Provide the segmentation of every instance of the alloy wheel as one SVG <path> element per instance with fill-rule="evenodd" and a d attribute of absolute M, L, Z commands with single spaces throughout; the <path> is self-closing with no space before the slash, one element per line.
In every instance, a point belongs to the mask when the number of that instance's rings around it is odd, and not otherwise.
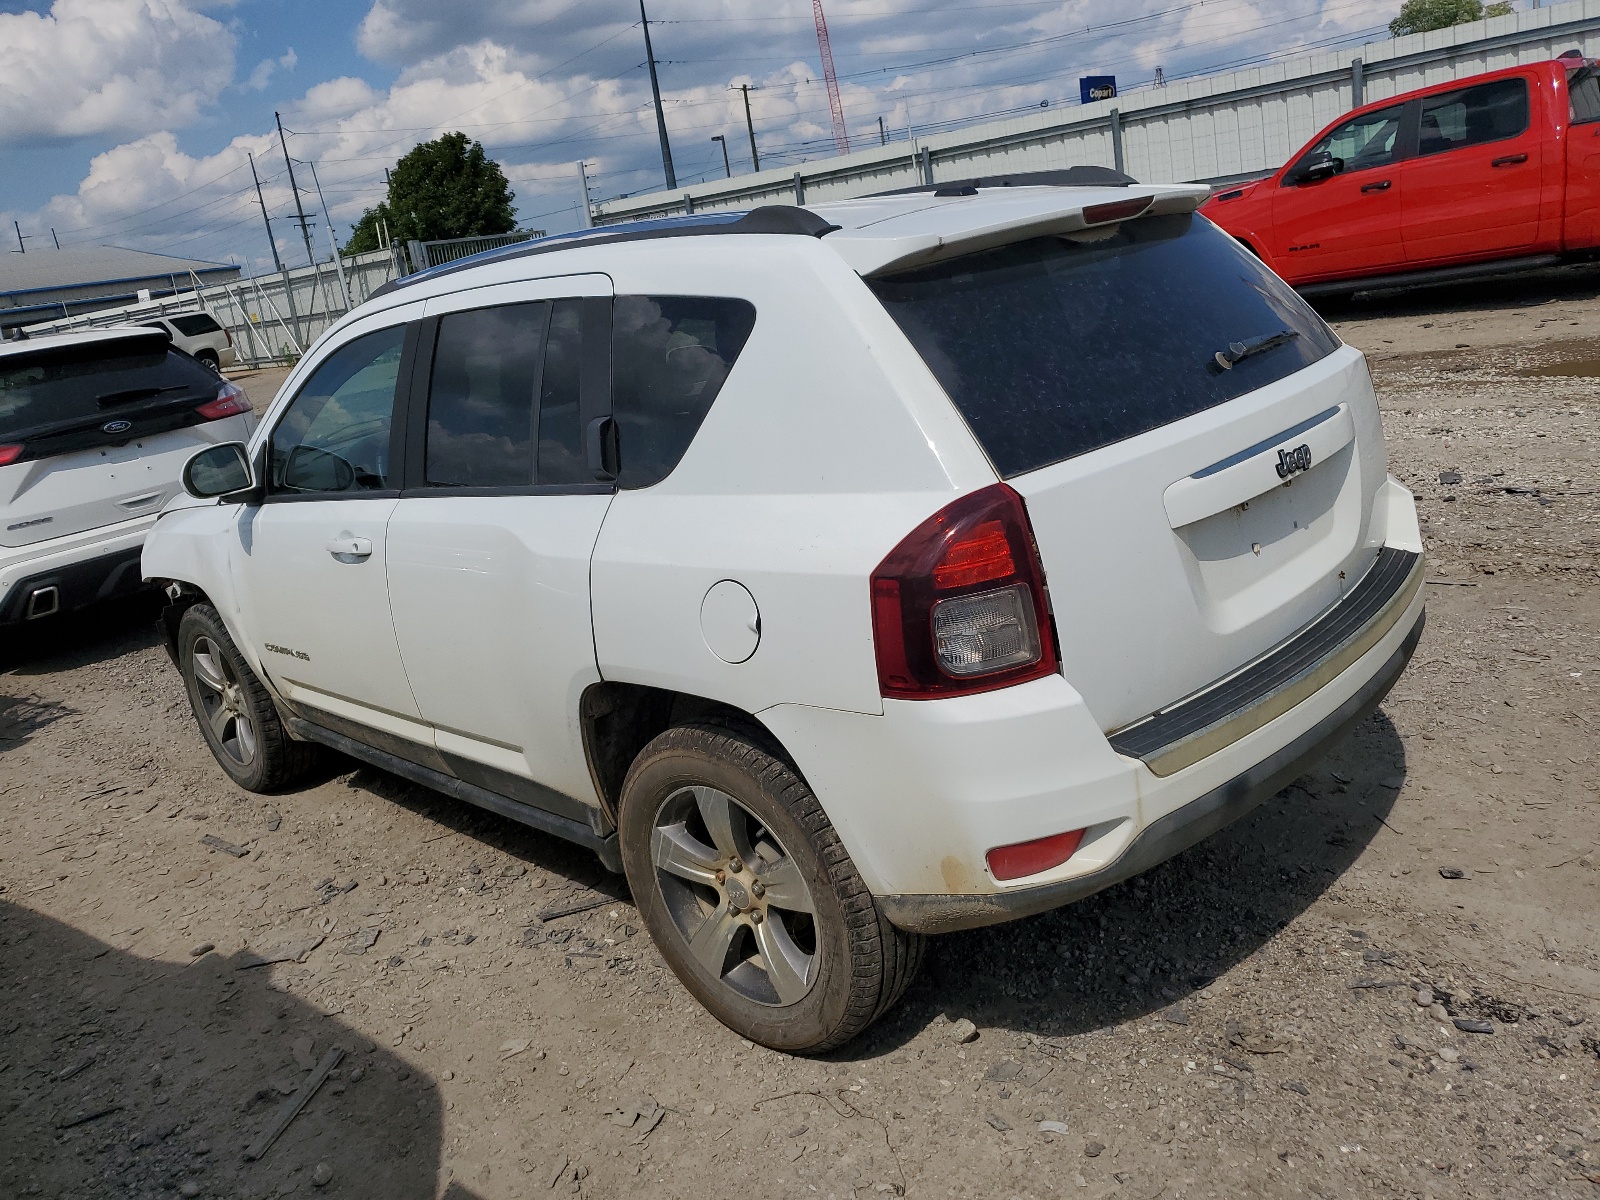
<path fill-rule="evenodd" d="M 692 955 L 719 982 L 752 1002 L 780 1008 L 805 998 L 816 979 L 818 946 L 813 896 L 798 865 L 771 830 L 729 794 L 708 786 L 691 784 L 670 794 L 659 809 L 650 836 L 656 881 L 667 910 Z"/>
<path fill-rule="evenodd" d="M 242 767 L 250 767 L 257 754 L 256 730 L 247 708 L 244 693 L 236 674 L 218 645 L 210 637 L 202 636 L 195 640 L 191 654 L 191 664 L 204 720 L 217 744 L 230 760 Z"/>

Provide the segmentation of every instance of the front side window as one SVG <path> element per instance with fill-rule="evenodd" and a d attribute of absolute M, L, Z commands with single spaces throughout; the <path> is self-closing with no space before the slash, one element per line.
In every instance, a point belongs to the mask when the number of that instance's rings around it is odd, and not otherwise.
<path fill-rule="evenodd" d="M 1321 140 L 1303 157 L 1298 167 L 1302 167 L 1324 153 L 1330 154 L 1343 173 L 1390 165 L 1399 159 L 1399 135 L 1404 105 L 1397 105 L 1363 114 L 1342 124 Z M 1289 178 L 1293 180 L 1295 173 L 1291 172 Z"/>
<path fill-rule="evenodd" d="M 270 491 L 277 493 L 369 492 L 391 486 L 390 441 L 394 402 L 405 335 L 403 325 L 362 336 L 336 350 L 314 370 L 274 430 L 271 443 L 269 471 Z"/>
<path fill-rule="evenodd" d="M 1480 85 L 1455 92 L 1424 98 L 1421 109 L 1418 155 L 1425 156 L 1516 137 L 1527 130 L 1529 123 L 1529 98 L 1527 81 L 1520 77 Z"/>
<path fill-rule="evenodd" d="M 487 487 L 528 486 L 533 482 L 535 393 L 540 346 L 549 309 L 548 303 L 534 302 L 452 313 L 441 318 L 435 349 L 428 408 L 425 483 L 431 487 Z"/>
<path fill-rule="evenodd" d="M 613 312 L 613 414 L 618 425 L 621 457 L 619 487 L 642 488 L 660 481 L 675 468 L 699 428 L 754 327 L 755 309 L 748 301 L 725 297 L 617 296 Z"/>

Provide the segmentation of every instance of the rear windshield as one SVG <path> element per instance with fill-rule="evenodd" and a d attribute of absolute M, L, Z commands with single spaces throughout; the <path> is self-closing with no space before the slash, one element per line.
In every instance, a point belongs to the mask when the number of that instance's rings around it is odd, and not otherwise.
<path fill-rule="evenodd" d="M 959 258 L 921 270 L 867 281 L 960 410 L 1002 477 L 1009 478 L 1128 438 L 1218 405 L 1290 375 L 1334 351 L 1338 339 L 1306 303 L 1236 242 L 1202 217 L 1186 214 L 1130 220 L 1100 239 L 1038 238 Z"/>
<path fill-rule="evenodd" d="M 157 334 L 138 338 L 52 347 L 0 357 L 0 441 L 55 425 L 104 415 L 109 419 L 139 411 L 142 406 L 166 403 L 192 395 L 206 401 L 216 395 L 217 377 L 194 360 L 171 351 L 165 338 Z"/>
<path fill-rule="evenodd" d="M 221 328 L 209 314 L 199 313 L 174 316 L 167 319 L 183 336 L 197 336 L 218 332 Z"/>

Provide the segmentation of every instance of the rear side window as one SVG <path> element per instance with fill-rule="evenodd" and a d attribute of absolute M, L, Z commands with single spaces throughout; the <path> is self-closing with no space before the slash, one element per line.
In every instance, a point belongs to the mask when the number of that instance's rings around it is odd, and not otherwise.
<path fill-rule="evenodd" d="M 222 331 L 220 325 L 208 314 L 201 313 L 174 316 L 167 319 L 183 336 L 198 336 Z"/>
<path fill-rule="evenodd" d="M 425 480 L 428 486 L 469 487 L 527 486 L 533 482 L 535 393 L 540 347 L 550 306 L 542 301 L 448 314 L 440 320 L 433 365 L 428 414 Z"/>
<path fill-rule="evenodd" d="M 23 350 L 13 355 L 0 356 L 0 441 L 23 440 L 21 435 L 34 431 L 45 432 L 56 423 L 137 417 L 142 409 L 165 407 L 189 397 L 198 405 L 216 397 L 217 377 L 192 359 L 172 352 L 164 335 L 152 332 L 134 338 Z"/>
<path fill-rule="evenodd" d="M 580 392 L 583 300 L 565 299 L 555 302 L 552 308 L 538 410 L 538 483 L 543 484 L 571 484 L 592 483 L 594 478 L 587 465 L 583 446 L 580 416 Z"/>
<path fill-rule="evenodd" d="M 1600 73 L 1591 67 L 1586 67 L 1570 74 L 1568 82 L 1569 90 L 1571 124 L 1585 124 L 1600 121 Z"/>
<path fill-rule="evenodd" d="M 1424 156 L 1516 137 L 1526 131 L 1529 125 L 1529 97 L 1527 81 L 1522 78 L 1511 78 L 1480 85 L 1455 92 L 1423 98 L 1421 107 L 1418 154 Z"/>
<path fill-rule="evenodd" d="M 728 298 L 618 295 L 613 308 L 613 415 L 618 424 L 621 461 L 618 485 L 625 488 L 648 487 L 666 477 L 677 465 L 698 430 L 753 329 L 756 309 L 747 301 Z"/>
<path fill-rule="evenodd" d="M 405 336 L 403 325 L 359 337 L 334 352 L 313 371 L 274 430 L 271 442 L 270 471 L 271 491 L 283 493 L 364 492 L 389 487 L 391 434 L 394 400 Z"/>
<path fill-rule="evenodd" d="M 1001 475 L 1008 478 L 1114 443 L 1200 412 L 1288 376 L 1331 353 L 1339 343 L 1327 326 L 1299 297 L 1228 236 L 1202 217 L 1187 214 L 1130 220 L 1098 240 L 1048 237 L 1028 240 L 912 272 L 867 281 L 948 393 Z M 1238 361 L 1224 369 L 1217 355 Z"/>

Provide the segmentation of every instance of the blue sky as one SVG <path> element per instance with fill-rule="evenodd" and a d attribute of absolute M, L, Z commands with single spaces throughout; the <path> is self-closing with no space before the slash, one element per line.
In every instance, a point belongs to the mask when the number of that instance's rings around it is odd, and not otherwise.
<path fill-rule="evenodd" d="M 273 125 L 273 110 L 282 111 L 293 157 L 316 165 L 339 237 L 383 192 L 383 168 L 418 141 L 455 128 L 481 140 L 511 178 L 523 224 L 558 231 L 577 224 L 575 160 L 585 159 L 598 196 L 650 190 L 662 184 L 636 0 L 0 0 L 0 221 L 20 221 L 32 247 L 48 247 L 52 226 L 64 244 L 114 244 L 258 266 L 271 262 L 245 156 L 254 153 L 286 262 L 305 257 L 285 218 L 293 203 Z M 961 123 L 1038 104 L 1075 102 L 1079 74 L 1115 73 L 1124 88 L 1148 84 L 1157 64 L 1172 78 L 1308 48 L 1378 37 L 1400 0 L 825 0 L 851 137 L 876 141 L 879 116 L 894 134 Z M 827 156 L 833 145 L 810 4 L 802 0 L 647 0 L 680 183 L 723 172 L 714 134 L 726 134 L 736 174 L 750 165 L 737 83 L 750 84 L 764 166 Z M 327 254 L 327 235 L 319 219 L 316 250 Z"/>

